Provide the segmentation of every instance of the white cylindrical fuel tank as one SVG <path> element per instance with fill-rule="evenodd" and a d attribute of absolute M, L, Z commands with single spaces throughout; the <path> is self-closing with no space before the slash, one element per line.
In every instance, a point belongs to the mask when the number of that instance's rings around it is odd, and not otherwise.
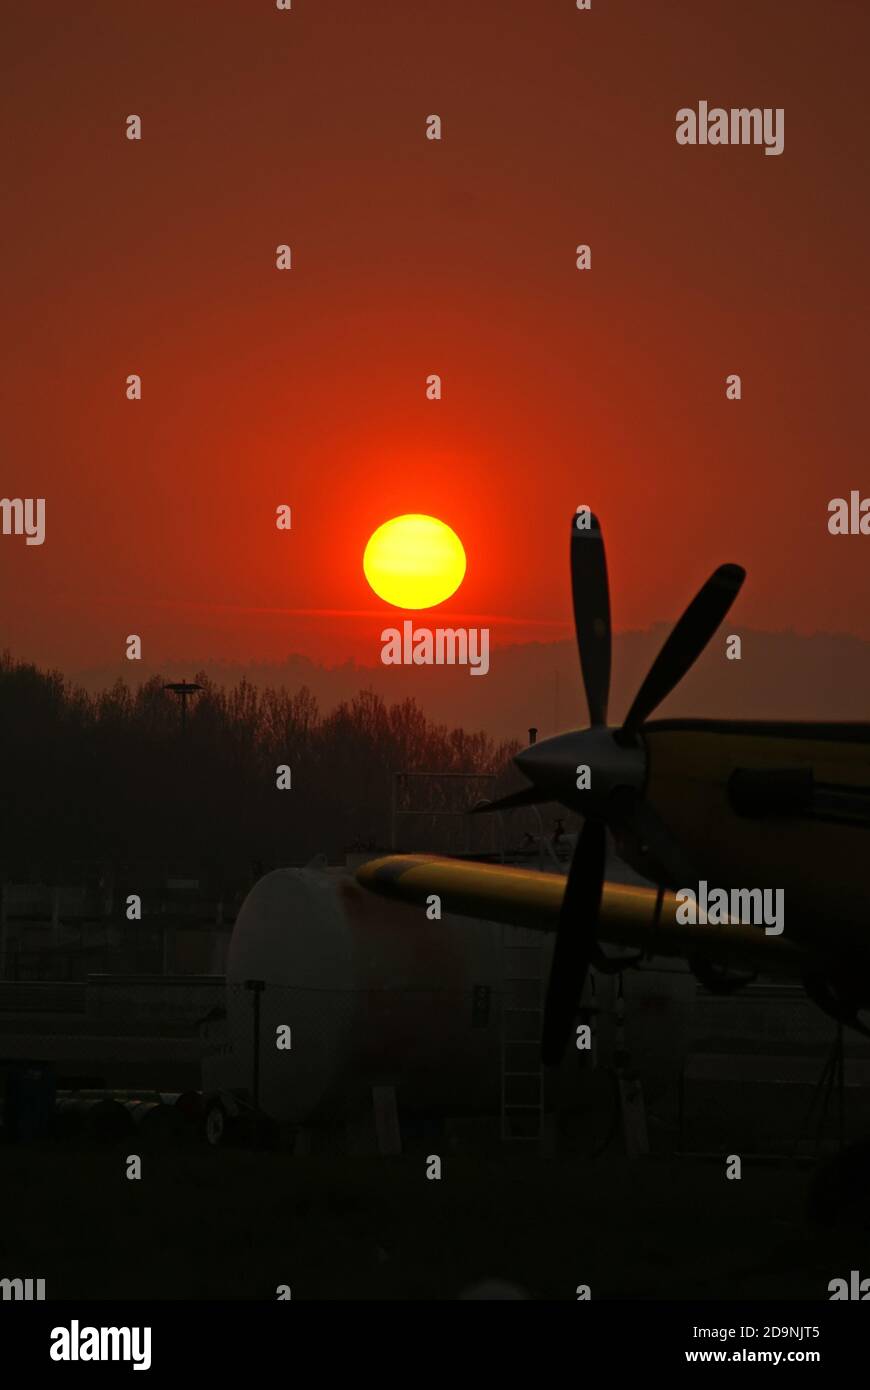
<path fill-rule="evenodd" d="M 498 1109 L 501 1091 L 501 1005 L 505 959 L 500 925 L 445 914 L 442 920 L 429 921 L 425 909 L 387 901 L 365 891 L 345 872 L 287 868 L 268 873 L 248 894 L 235 924 L 227 960 L 227 1007 L 234 1085 L 252 1088 L 254 995 L 244 982 L 261 979 L 265 986 L 260 996 L 260 1104 L 274 1119 L 297 1122 L 349 1112 L 371 1101 L 372 1085 L 393 1085 L 403 1105 L 460 1113 Z M 534 948 L 528 955 L 532 975 L 546 979 L 552 942 L 533 932 L 512 933 Z M 281 1028 L 289 1030 L 290 1048 L 276 1046 Z"/>

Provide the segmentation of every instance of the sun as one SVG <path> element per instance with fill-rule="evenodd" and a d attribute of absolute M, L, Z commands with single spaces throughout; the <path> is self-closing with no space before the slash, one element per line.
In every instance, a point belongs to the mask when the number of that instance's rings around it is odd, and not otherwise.
<path fill-rule="evenodd" d="M 412 610 L 419 610 L 434 606 L 451 596 L 460 587 L 466 571 L 466 556 L 460 539 L 446 523 L 428 515 L 407 514 L 385 521 L 371 536 L 364 551 L 363 568 L 367 581 L 377 595 L 394 606 Z"/>

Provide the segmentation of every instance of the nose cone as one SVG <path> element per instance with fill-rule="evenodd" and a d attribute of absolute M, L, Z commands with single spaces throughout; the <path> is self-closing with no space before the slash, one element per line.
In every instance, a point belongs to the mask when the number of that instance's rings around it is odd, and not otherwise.
<path fill-rule="evenodd" d="M 541 795 L 585 814 L 600 815 L 610 794 L 618 787 L 642 788 L 645 775 L 645 754 L 641 746 L 625 747 L 617 743 L 610 729 L 598 726 L 583 730 L 570 731 L 531 745 L 515 757 L 515 764 Z"/>
<path fill-rule="evenodd" d="M 564 800 L 563 793 L 567 793 L 576 783 L 576 767 L 583 745 L 585 731 L 572 731 L 533 744 L 515 756 L 515 764 L 534 786 L 541 790 L 550 792 L 555 800 Z"/>

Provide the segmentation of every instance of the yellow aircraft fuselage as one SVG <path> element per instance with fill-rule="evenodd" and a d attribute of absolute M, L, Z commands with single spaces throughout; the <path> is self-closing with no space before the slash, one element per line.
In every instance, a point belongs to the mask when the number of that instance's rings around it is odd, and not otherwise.
<path fill-rule="evenodd" d="M 870 951 L 870 725 L 697 720 L 649 722 L 642 731 L 647 755 L 646 797 L 674 833 L 697 871 L 712 887 L 784 889 L 786 936 L 818 949 L 853 947 Z"/>

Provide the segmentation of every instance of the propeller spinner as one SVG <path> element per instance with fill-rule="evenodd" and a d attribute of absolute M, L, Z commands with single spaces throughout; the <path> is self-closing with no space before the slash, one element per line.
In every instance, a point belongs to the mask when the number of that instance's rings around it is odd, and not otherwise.
<path fill-rule="evenodd" d="M 575 629 L 591 726 L 535 743 L 516 756 L 515 762 L 530 786 L 479 809 L 489 811 L 554 801 L 579 811 L 585 819 L 569 871 L 559 919 L 545 1005 L 541 1055 L 546 1066 L 560 1063 L 579 1006 L 589 966 L 607 964 L 598 942 L 598 924 L 604 880 L 607 829 L 621 835 L 632 835 L 645 844 L 672 888 L 691 881 L 691 871 L 678 842 L 643 795 L 647 760 L 641 737 L 645 721 L 692 667 L 728 612 L 745 578 L 745 570 L 731 563 L 719 567 L 697 593 L 670 634 L 642 684 L 620 729 L 607 726 L 612 644 L 606 555 L 600 525 L 594 516 L 579 513 L 572 518 L 570 562 Z M 578 786 L 582 767 L 589 768 L 589 786 Z"/>

